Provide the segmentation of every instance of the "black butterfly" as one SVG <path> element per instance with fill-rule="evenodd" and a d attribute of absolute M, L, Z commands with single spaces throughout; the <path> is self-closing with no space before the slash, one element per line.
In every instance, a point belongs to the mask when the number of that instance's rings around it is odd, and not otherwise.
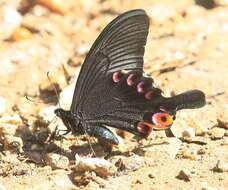
<path fill-rule="evenodd" d="M 175 118 L 175 111 L 186 108 L 197 108 L 205 105 L 205 97 L 204 93 L 198 90 L 192 90 L 170 98 L 162 97 L 160 89 L 153 86 L 153 79 L 143 75 L 143 56 L 149 28 L 149 19 L 144 10 L 137 9 L 129 11 L 119 16 L 109 23 L 96 40 L 86 57 L 81 69 L 76 85 L 72 103 L 69 112 L 60 108 L 55 110 L 55 114 L 62 119 L 68 130 L 75 134 L 87 134 L 106 141 L 113 144 L 119 144 L 118 140 L 115 136 L 105 125 L 124 130 L 132 133 L 138 136 L 147 137 L 153 129 L 158 130 L 164 129 L 169 134 L 171 126 Z"/>

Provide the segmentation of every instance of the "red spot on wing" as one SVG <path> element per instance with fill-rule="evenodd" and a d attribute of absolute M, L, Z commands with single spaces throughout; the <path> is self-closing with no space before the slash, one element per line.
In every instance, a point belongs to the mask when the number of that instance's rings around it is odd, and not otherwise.
<path fill-rule="evenodd" d="M 144 82 L 140 82 L 139 84 L 138 82 L 137 88 L 137 92 L 140 93 L 144 93 L 145 89 L 145 83 Z"/>
<path fill-rule="evenodd" d="M 112 77 L 114 82 L 117 83 L 121 80 L 121 78 L 122 74 L 120 72 L 116 72 L 112 74 L 114 75 Z"/>
<path fill-rule="evenodd" d="M 130 74 L 127 78 L 127 83 L 129 86 L 133 86 L 135 83 L 136 75 L 134 74 Z"/>

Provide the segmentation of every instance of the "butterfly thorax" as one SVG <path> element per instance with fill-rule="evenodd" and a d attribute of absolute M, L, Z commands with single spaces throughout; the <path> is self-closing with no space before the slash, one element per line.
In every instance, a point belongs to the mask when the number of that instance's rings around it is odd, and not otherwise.
<path fill-rule="evenodd" d="M 63 122 L 69 132 L 71 131 L 73 134 L 80 133 L 78 134 L 83 134 L 82 122 L 82 118 L 74 114 L 70 111 L 65 110 L 61 108 L 59 108 L 54 111 L 56 115 L 57 116 L 62 119 Z"/>

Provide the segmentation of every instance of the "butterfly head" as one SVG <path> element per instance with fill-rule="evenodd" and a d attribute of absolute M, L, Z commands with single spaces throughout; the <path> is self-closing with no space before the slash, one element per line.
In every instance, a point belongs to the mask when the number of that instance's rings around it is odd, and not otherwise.
<path fill-rule="evenodd" d="M 67 111 L 61 108 L 57 108 L 54 112 L 55 113 L 57 117 L 61 118 L 61 119 L 66 127 L 67 127 L 67 130 L 72 132 L 73 133 L 77 132 L 74 130 L 78 129 L 79 124 L 80 122 L 78 118 L 74 117 L 74 115 L 69 111 Z"/>
<path fill-rule="evenodd" d="M 57 110 L 56 108 L 54 112 L 56 115 L 57 116 L 62 119 L 64 118 L 65 114 L 66 111 L 61 108 L 57 108 Z"/>

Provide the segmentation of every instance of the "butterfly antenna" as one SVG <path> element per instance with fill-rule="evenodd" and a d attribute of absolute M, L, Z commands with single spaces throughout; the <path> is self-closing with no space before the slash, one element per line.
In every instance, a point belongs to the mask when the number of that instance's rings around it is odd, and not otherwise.
<path fill-rule="evenodd" d="M 58 100 L 58 105 L 61 109 L 60 101 L 60 98 L 56 88 L 51 79 L 49 75 L 50 74 L 49 70 L 47 73 L 47 77 L 55 93 Z"/>
<path fill-rule="evenodd" d="M 25 95 L 25 98 L 29 101 L 35 104 L 42 104 L 44 103 L 40 101 L 36 101 L 32 99 L 32 98 L 27 95 Z"/>

